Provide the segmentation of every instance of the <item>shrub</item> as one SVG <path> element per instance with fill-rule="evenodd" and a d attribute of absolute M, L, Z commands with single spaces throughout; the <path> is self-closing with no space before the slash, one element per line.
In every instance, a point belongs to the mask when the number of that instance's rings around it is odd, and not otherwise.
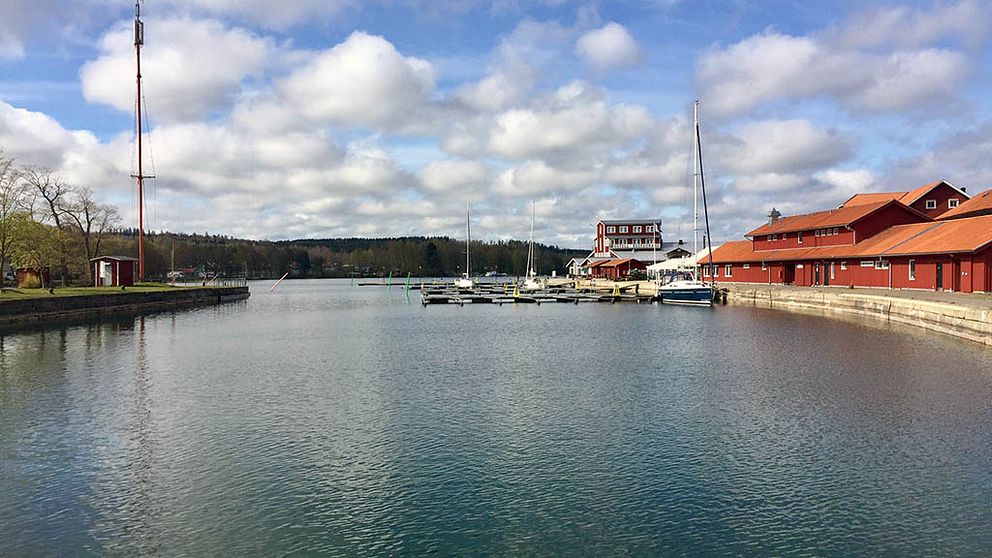
<path fill-rule="evenodd" d="M 42 288 L 41 279 L 36 275 L 26 275 L 19 284 L 18 287 L 23 288 L 33 289 Z"/>

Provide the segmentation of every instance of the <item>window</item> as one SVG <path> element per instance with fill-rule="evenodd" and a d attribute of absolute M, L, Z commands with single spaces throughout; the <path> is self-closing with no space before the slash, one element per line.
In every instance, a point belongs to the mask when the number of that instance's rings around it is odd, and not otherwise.
<path fill-rule="evenodd" d="M 742 263 L 742 268 L 745 269 L 750 269 L 750 264 L 748 263 L 744 263 L 743 265 Z"/>
<path fill-rule="evenodd" d="M 709 266 L 703 266 L 702 272 L 704 277 L 709 277 L 710 275 L 710 270 Z"/>
<path fill-rule="evenodd" d="M 909 281 L 916 281 L 916 263 L 914 259 L 910 259 L 908 263 L 909 275 Z"/>
<path fill-rule="evenodd" d="M 840 267 L 841 271 L 846 271 L 847 269 L 847 263 L 846 261 L 842 261 L 840 264 Z"/>
<path fill-rule="evenodd" d="M 797 242 L 800 244 L 804 243 L 803 242 L 803 235 L 802 231 L 799 231 L 797 234 Z"/>
<path fill-rule="evenodd" d="M 955 208 L 959 205 L 959 201 L 957 198 L 953 198 L 948 200 L 948 208 L 951 209 Z"/>
<path fill-rule="evenodd" d="M 925 208 L 928 209 L 936 209 L 937 205 L 937 200 L 933 199 L 927 199 L 925 203 Z"/>
<path fill-rule="evenodd" d="M 887 261 L 877 260 L 879 261 L 875 261 L 875 268 L 881 270 L 890 268 L 889 267 L 889 262 Z"/>
<path fill-rule="evenodd" d="M 770 236 L 772 241 L 777 241 L 777 234 L 774 234 Z"/>
<path fill-rule="evenodd" d="M 619 228 L 619 232 L 622 233 L 627 233 L 628 231 L 628 226 L 620 226 Z"/>
<path fill-rule="evenodd" d="M 725 267 L 725 272 L 724 270 L 725 277 L 731 277 L 732 275 L 732 265 L 730 264 L 726 264 Z"/>
<path fill-rule="evenodd" d="M 788 239 L 787 238 L 788 233 L 782 233 L 782 240 Z"/>
<path fill-rule="evenodd" d="M 636 233 L 641 233 L 642 231 L 642 226 L 633 226 L 633 232 Z"/>
<path fill-rule="evenodd" d="M 616 231 L 616 227 L 614 226 L 607 226 L 607 233 L 615 233 Z"/>
<path fill-rule="evenodd" d="M 835 263 L 830 261 L 829 268 L 830 279 L 833 280 L 835 279 Z"/>
<path fill-rule="evenodd" d="M 815 236 L 817 237 L 821 236 L 821 230 L 817 229 L 816 231 L 815 229 Z"/>
<path fill-rule="evenodd" d="M 832 234 L 834 235 L 838 235 L 839 233 L 839 228 L 836 228 L 836 227 L 832 229 Z"/>
<path fill-rule="evenodd" d="M 768 267 L 766 262 L 762 262 L 762 271 L 767 271 Z"/>
<path fill-rule="evenodd" d="M 870 260 L 864 260 L 860 262 L 860 267 L 874 267 L 874 261 Z"/>

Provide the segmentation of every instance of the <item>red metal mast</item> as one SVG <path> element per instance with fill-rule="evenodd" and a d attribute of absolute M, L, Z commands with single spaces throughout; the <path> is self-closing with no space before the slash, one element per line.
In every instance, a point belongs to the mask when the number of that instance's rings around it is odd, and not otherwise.
<path fill-rule="evenodd" d="M 137 178 L 138 196 L 138 208 L 139 218 L 138 239 L 139 281 L 143 281 L 145 276 L 144 269 L 143 236 L 143 181 L 144 177 L 143 172 L 142 141 L 142 101 L 141 86 L 142 82 L 141 69 L 141 46 L 143 42 L 143 24 L 140 19 L 140 0 L 136 0 L 135 8 L 134 41 L 136 51 L 137 67 L 136 83 L 137 87 L 136 112 L 137 122 L 137 175 L 131 175 Z"/>

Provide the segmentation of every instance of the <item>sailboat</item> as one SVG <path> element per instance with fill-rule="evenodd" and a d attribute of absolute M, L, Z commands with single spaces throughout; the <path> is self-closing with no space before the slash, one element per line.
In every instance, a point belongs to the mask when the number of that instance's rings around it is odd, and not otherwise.
<path fill-rule="evenodd" d="M 673 304 L 687 304 L 712 306 L 714 295 L 714 284 L 700 281 L 693 271 L 678 271 L 658 279 L 657 291 L 662 303 Z M 711 238 L 709 226 L 701 150 L 701 146 L 698 116 L 698 100 L 694 104 L 694 201 L 693 221 L 694 235 L 694 255 L 698 257 L 699 252 L 696 240 L 696 232 L 698 228 L 698 209 L 696 208 L 697 188 L 702 194 L 706 231 L 705 237 L 709 255 L 709 265 L 712 270 L 712 252 L 710 248 Z"/>
<path fill-rule="evenodd" d="M 534 229 L 536 217 L 536 202 L 532 202 L 532 222 L 527 264 L 526 277 L 521 286 L 522 290 L 534 291 L 546 288 L 546 282 L 542 279 L 537 278 L 536 264 L 535 259 L 536 258 L 534 240 Z"/>
<path fill-rule="evenodd" d="M 467 204 L 466 209 L 466 229 L 467 233 L 466 240 L 466 248 L 465 253 L 466 255 L 465 270 L 461 278 L 457 278 L 454 283 L 454 286 L 459 289 L 473 289 L 476 283 L 471 279 L 470 256 L 470 244 L 471 240 L 470 231 L 470 210 Z"/>

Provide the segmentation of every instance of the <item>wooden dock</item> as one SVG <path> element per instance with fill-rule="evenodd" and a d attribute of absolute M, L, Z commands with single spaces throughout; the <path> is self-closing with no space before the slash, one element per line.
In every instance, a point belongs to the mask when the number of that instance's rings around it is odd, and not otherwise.
<path fill-rule="evenodd" d="M 494 304 L 498 305 L 509 304 L 580 303 L 650 303 L 659 301 L 654 293 L 641 294 L 636 286 L 625 286 L 615 285 L 610 289 L 577 288 L 574 281 L 561 280 L 556 283 L 549 283 L 547 288 L 535 291 L 525 291 L 513 283 L 478 284 L 472 289 L 458 289 L 449 284 L 422 286 L 421 291 L 422 304 L 425 306 L 435 304 Z"/>

